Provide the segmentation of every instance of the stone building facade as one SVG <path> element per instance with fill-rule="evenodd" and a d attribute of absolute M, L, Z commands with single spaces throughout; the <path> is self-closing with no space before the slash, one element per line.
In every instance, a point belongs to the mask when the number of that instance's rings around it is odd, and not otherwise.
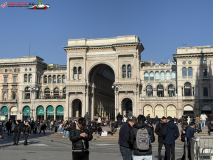
<path fill-rule="evenodd" d="M 203 112 L 210 114 L 213 108 L 212 99 L 213 94 L 212 83 L 212 73 L 213 47 L 209 46 L 187 47 L 177 48 L 177 54 L 173 55 L 174 61 L 166 63 L 155 64 L 153 61 L 147 62 L 141 61 L 141 52 L 145 49 L 137 36 L 120 36 L 115 38 L 95 39 L 74 39 L 68 40 L 68 46 L 63 47 L 67 54 L 67 66 L 49 65 L 45 64 L 42 58 L 35 56 L 23 57 L 16 59 L 0 59 L 0 107 L 1 115 L 13 119 L 26 119 L 30 117 L 32 119 L 67 119 L 71 117 L 77 117 L 84 116 L 87 111 L 92 119 L 96 119 L 100 115 L 106 119 L 114 119 L 118 113 L 125 115 L 132 115 L 136 116 L 140 114 L 162 117 L 163 116 L 170 116 L 179 118 L 184 114 L 194 116 Z"/>

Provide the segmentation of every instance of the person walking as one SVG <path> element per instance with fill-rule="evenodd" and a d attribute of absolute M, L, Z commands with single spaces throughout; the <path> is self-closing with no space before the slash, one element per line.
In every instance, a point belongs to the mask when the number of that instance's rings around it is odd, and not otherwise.
<path fill-rule="evenodd" d="M 167 122 L 165 126 L 164 127 L 162 135 L 163 137 L 163 143 L 165 144 L 166 154 L 165 156 L 167 160 L 170 160 L 170 156 L 171 156 L 171 160 L 175 160 L 175 141 L 179 136 L 179 131 L 177 125 L 174 124 L 172 117 L 168 116 L 170 117 L 167 117 Z"/>
<path fill-rule="evenodd" d="M 206 114 L 202 113 L 200 117 L 201 121 L 201 128 L 204 127 L 205 129 L 206 119 L 207 118 Z"/>
<path fill-rule="evenodd" d="M 88 113 L 87 111 L 84 117 L 86 121 L 86 122 L 87 127 L 90 119 L 90 118 Z"/>
<path fill-rule="evenodd" d="M 55 132 L 57 132 L 58 126 L 59 125 L 57 120 L 54 122 Z"/>
<path fill-rule="evenodd" d="M 23 129 L 23 133 L 25 138 L 24 145 L 28 145 L 27 142 L 28 137 L 31 133 L 31 127 L 28 122 L 26 122 L 24 128 Z"/>
<path fill-rule="evenodd" d="M 122 121 L 123 123 L 127 122 L 127 119 L 125 115 L 124 116 Z"/>
<path fill-rule="evenodd" d="M 86 122 L 85 118 L 79 118 L 78 122 L 75 129 L 74 127 L 72 130 L 72 132 L 70 132 L 70 140 L 72 143 L 72 160 L 89 160 L 89 140 L 90 142 L 93 138 L 93 136 L 90 130 L 86 126 Z"/>
<path fill-rule="evenodd" d="M 7 132 L 8 136 L 11 136 L 11 131 L 12 123 L 10 119 L 6 124 Z"/>
<path fill-rule="evenodd" d="M 145 123 L 146 119 L 143 115 L 139 115 L 137 119 L 138 122 L 134 124 L 132 129 L 131 129 L 129 137 L 129 141 L 130 145 L 133 145 L 133 160 L 140 160 L 144 159 L 148 160 L 152 160 L 152 147 L 151 142 L 152 144 L 155 140 L 154 133 L 151 127 Z"/>
<path fill-rule="evenodd" d="M 157 125 L 155 129 L 155 132 L 158 136 L 158 152 L 159 160 L 162 160 L 161 155 L 162 146 L 164 145 L 165 148 L 165 144 L 163 143 L 163 139 L 162 135 L 165 124 L 166 126 L 167 121 L 166 117 L 162 117 L 162 121 L 159 123 Z M 166 153 L 165 154 L 166 156 Z"/>
<path fill-rule="evenodd" d="M 150 120 L 150 114 L 148 114 L 147 119 L 147 123 L 150 124 L 151 123 Z"/>
<path fill-rule="evenodd" d="M 45 134 L 46 124 L 47 123 L 43 122 L 40 128 L 39 136 L 41 132 L 43 129 L 44 136 Z"/>
<path fill-rule="evenodd" d="M 14 130 L 16 122 L 15 119 L 12 123 L 11 132 L 13 135 L 14 131 Z"/>
<path fill-rule="evenodd" d="M 14 129 L 13 138 L 14 144 L 12 145 L 18 145 L 19 141 L 20 134 L 22 130 L 21 125 L 20 126 L 19 121 L 16 121 L 16 124 Z"/>
<path fill-rule="evenodd" d="M 155 121 L 156 126 L 157 126 L 159 122 L 158 121 L 158 116 L 156 114 Z"/>
<path fill-rule="evenodd" d="M 118 126 L 119 130 L 122 124 L 122 120 L 123 118 L 121 114 L 119 112 L 116 118 L 117 118 Z"/>
<path fill-rule="evenodd" d="M 53 130 L 54 122 L 55 121 L 51 121 L 50 124 L 50 130 L 52 131 Z"/>
<path fill-rule="evenodd" d="M 129 134 L 131 129 L 136 122 L 136 119 L 131 119 L 126 122 L 124 122 L 120 130 L 119 135 L 119 139 L 118 143 L 120 146 L 120 151 L 123 158 L 123 160 L 131 160 L 132 158 L 132 146 L 130 146 L 129 141 Z"/>

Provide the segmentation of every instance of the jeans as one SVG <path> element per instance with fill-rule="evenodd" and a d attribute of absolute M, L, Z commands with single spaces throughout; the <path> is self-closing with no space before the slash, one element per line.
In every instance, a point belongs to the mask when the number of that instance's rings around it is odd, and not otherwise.
<path fill-rule="evenodd" d="M 55 132 L 57 132 L 57 127 L 55 127 Z"/>
<path fill-rule="evenodd" d="M 66 132 L 68 131 L 64 131 L 63 137 L 64 136 L 66 136 Z"/>
<path fill-rule="evenodd" d="M 120 146 L 120 151 L 123 158 L 123 160 L 131 160 L 132 158 L 132 150 L 129 148 L 125 148 L 127 147 Z"/>
<path fill-rule="evenodd" d="M 165 144 L 166 154 L 165 156 L 167 160 L 170 160 L 170 156 L 171 158 L 171 160 L 176 160 L 175 159 L 175 144 Z"/>
<path fill-rule="evenodd" d="M 85 151 L 83 152 L 72 152 L 72 160 L 89 160 L 89 151 Z"/>
<path fill-rule="evenodd" d="M 201 128 L 202 128 L 203 124 L 205 128 L 205 123 L 206 121 L 205 120 L 201 120 Z"/>
<path fill-rule="evenodd" d="M 142 156 L 137 156 L 133 155 L 133 160 L 152 160 L 152 155 Z"/>

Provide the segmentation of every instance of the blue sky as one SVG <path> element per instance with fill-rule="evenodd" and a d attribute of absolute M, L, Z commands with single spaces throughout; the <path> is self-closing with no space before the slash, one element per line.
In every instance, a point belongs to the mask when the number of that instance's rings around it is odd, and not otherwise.
<path fill-rule="evenodd" d="M 31 41 L 31 55 L 37 55 L 44 58 L 45 63 L 66 64 L 66 53 L 62 47 L 67 45 L 68 39 L 73 39 L 84 38 L 88 39 L 93 38 L 105 38 L 128 35 L 138 35 L 145 49 L 142 53 L 141 60 L 146 61 L 154 60 L 156 63 L 165 62 L 167 58 L 172 59 L 172 55 L 176 53 L 176 48 L 181 47 L 183 43 L 187 43 L 187 46 L 213 45 L 213 0 L 65 0 L 58 1 L 54 0 L 43 0 L 43 4 L 49 4 L 51 8 L 44 10 L 31 10 L 24 8 L 12 8 L 7 6 L 4 8 L 0 7 L 0 32 L 0 58 L 16 58 L 29 55 L 29 46 Z M 25 2 L 33 2 L 37 4 L 37 1 L 26 0 Z M 6 1 L 0 0 L 0 5 Z M 19 1 L 8 1 L 11 2 L 21 2 Z"/>

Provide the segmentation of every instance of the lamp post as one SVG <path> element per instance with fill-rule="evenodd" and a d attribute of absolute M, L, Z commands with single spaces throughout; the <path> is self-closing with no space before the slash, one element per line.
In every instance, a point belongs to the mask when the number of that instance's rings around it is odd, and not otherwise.
<path fill-rule="evenodd" d="M 114 88 L 115 94 L 115 102 L 116 100 L 115 111 L 116 111 L 115 115 L 117 115 L 117 109 L 118 111 L 117 104 L 117 97 L 118 89 L 118 85 L 114 85 L 113 83 L 112 88 L 113 90 Z M 116 119 L 116 116 L 115 117 Z"/>
<path fill-rule="evenodd" d="M 31 93 L 34 93 L 34 94 L 32 94 L 31 98 L 32 106 L 32 120 L 34 120 L 34 117 L 33 113 L 34 109 L 34 105 L 35 101 L 34 103 L 35 98 L 35 91 L 36 93 L 38 91 L 38 87 L 34 86 L 36 87 L 32 87 L 29 89 L 33 92 Z"/>

